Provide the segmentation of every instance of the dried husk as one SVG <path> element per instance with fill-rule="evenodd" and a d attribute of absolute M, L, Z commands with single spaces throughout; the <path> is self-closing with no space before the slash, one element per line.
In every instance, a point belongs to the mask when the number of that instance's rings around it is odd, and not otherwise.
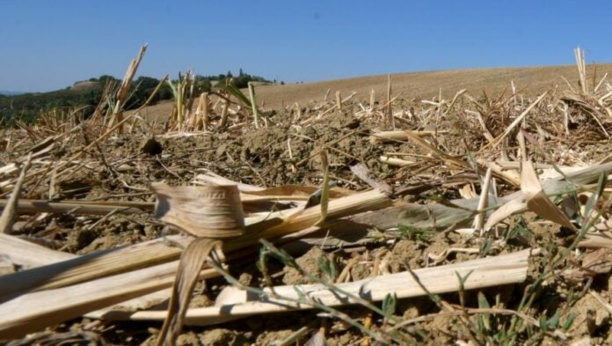
<path fill-rule="evenodd" d="M 157 195 L 157 199 L 154 216 L 165 223 L 176 227 L 194 236 L 219 239 L 235 237 L 244 234 L 244 216 L 238 188 L 234 185 L 222 186 L 191 186 L 171 187 L 164 183 L 152 183 L 151 187 Z"/>
<path fill-rule="evenodd" d="M 154 216 L 165 223 L 176 227 L 198 238 L 187 246 L 181 255 L 167 315 L 158 339 L 158 345 L 174 345 L 182 329 L 184 319 L 197 279 L 206 259 L 211 255 L 214 249 L 220 254 L 222 244 L 220 239 L 233 238 L 244 234 L 244 218 L 240 193 L 236 185 L 216 186 L 193 186 L 171 187 L 164 183 L 152 183 L 151 187 L 157 195 L 157 199 Z"/>

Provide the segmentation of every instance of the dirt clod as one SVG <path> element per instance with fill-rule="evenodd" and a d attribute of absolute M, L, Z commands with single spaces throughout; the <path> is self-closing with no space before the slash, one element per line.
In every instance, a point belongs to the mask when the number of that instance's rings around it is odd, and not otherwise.
<path fill-rule="evenodd" d="M 236 346 L 249 345 L 248 340 L 238 332 L 232 331 L 225 329 L 214 329 L 210 331 L 203 334 L 199 339 L 202 345 L 221 346 Z"/>

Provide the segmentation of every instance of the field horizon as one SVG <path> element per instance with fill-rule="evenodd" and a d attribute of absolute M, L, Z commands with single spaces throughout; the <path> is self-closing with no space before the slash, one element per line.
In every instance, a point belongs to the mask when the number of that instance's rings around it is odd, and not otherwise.
<path fill-rule="evenodd" d="M 343 98 L 355 93 L 356 100 L 368 100 L 373 89 L 379 102 L 387 92 L 388 76 L 390 76 L 392 85 L 392 95 L 405 99 L 431 99 L 441 94 L 443 98 L 451 98 L 460 90 L 465 89 L 474 96 L 478 98 L 485 90 L 488 96 L 495 96 L 504 93 L 511 93 L 512 81 L 517 91 L 526 96 L 533 96 L 546 90 L 568 88 L 564 78 L 575 87 L 579 81 L 578 72 L 575 65 L 565 65 L 561 66 L 511 67 L 443 70 L 419 72 L 412 72 L 365 76 L 303 83 L 262 85 L 256 87 L 257 102 L 266 109 L 279 109 L 291 106 L 297 103 L 302 106 L 323 101 L 329 90 L 329 97 L 334 97 L 336 91 L 340 91 Z M 612 63 L 587 65 L 587 81 L 596 83 L 607 73 L 612 72 Z M 146 112 L 151 116 L 169 115 L 175 102 L 166 101 L 149 107 Z"/>
<path fill-rule="evenodd" d="M 386 94 L 389 75 L 393 89 L 392 94 L 404 98 L 429 99 L 438 96 L 441 92 L 443 97 L 451 97 L 461 89 L 465 89 L 474 96 L 481 95 L 483 91 L 490 95 L 511 91 L 513 81 L 517 91 L 530 96 L 554 88 L 568 86 L 563 78 L 569 81 L 572 85 L 576 85 L 579 77 L 576 65 L 557 66 L 507 67 L 443 70 L 399 73 L 364 76 L 342 79 L 327 80 L 300 84 L 272 85 L 257 87 L 257 97 L 259 103 L 264 102 L 271 108 L 290 104 L 297 102 L 301 104 L 312 101 L 319 101 L 323 99 L 328 88 L 331 92 L 340 91 L 344 98 L 354 92 L 357 98 L 369 99 L 370 91 L 374 90 L 377 96 Z M 592 81 L 594 76 L 598 82 L 604 74 L 612 72 L 612 63 L 605 64 L 587 65 L 587 72 L 588 80 Z"/>

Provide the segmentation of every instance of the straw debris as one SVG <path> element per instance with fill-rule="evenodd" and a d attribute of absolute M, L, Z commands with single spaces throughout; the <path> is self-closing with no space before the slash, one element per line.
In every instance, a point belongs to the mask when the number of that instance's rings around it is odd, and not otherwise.
<path fill-rule="evenodd" d="M 176 344 L 184 323 L 199 340 L 211 340 L 217 326 L 251 344 L 308 342 L 379 344 L 569 344 L 579 342 L 602 344 L 612 341 L 608 287 L 612 249 L 609 135 L 612 131 L 612 87 L 605 76 L 591 82 L 582 50 L 577 50 L 578 82 L 535 94 L 524 94 L 509 80 L 510 93 L 478 95 L 479 90 L 452 90 L 448 100 L 441 91 L 429 99 L 397 92 L 389 75 L 385 92 L 370 90 L 364 95 L 347 90 L 321 90 L 320 102 L 304 103 L 289 102 L 287 107 L 267 109 L 258 85 L 243 91 L 232 85 L 206 94 L 193 95 L 194 75 L 191 71 L 170 82 L 176 99 L 162 119 L 148 116 L 148 104 L 133 112 L 124 111 L 133 79 L 146 50 L 143 46 L 120 85 L 107 85 L 105 98 L 89 120 L 78 116 L 78 110 L 44 112 L 36 123 L 2 130 L 0 248 L 0 341 L 55 342 L 81 340 L 114 344 L 143 343 Z"/>

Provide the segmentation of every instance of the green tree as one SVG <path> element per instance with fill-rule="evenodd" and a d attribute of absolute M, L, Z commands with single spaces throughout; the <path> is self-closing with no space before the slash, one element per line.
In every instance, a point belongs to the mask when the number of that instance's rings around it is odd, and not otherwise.
<path fill-rule="evenodd" d="M 203 92 L 209 92 L 212 90 L 212 86 L 211 79 L 208 77 L 203 76 L 199 75 L 195 75 L 195 81 L 194 92 L 197 96 L 198 95 Z"/>
<path fill-rule="evenodd" d="M 154 91 L 160 82 L 158 79 L 150 77 L 145 76 L 141 76 L 135 80 L 133 84 L 135 89 L 134 90 L 131 102 L 128 103 L 134 107 L 139 107 L 144 104 Z M 156 103 L 160 100 L 159 93 L 153 98 L 152 103 Z"/>

